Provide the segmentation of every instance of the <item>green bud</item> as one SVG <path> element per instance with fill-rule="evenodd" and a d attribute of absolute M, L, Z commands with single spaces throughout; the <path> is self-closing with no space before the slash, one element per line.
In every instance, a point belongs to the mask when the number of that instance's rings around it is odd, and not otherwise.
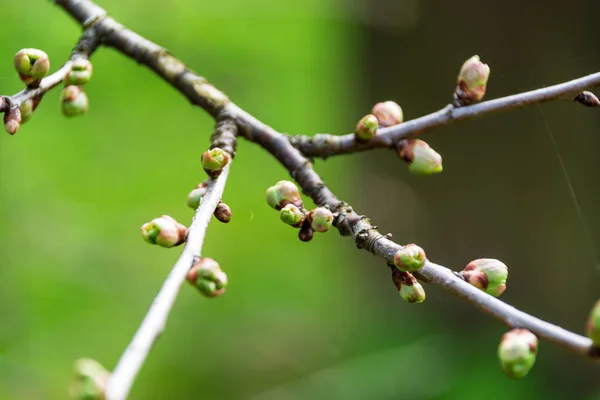
<path fill-rule="evenodd" d="M 396 103 L 392 101 L 376 103 L 372 110 L 372 113 L 377 119 L 380 127 L 387 127 L 399 124 L 403 122 L 403 112 L 400 106 Z"/>
<path fill-rule="evenodd" d="M 219 222 L 228 223 L 231 219 L 232 215 L 230 207 L 224 203 L 223 202 L 219 202 L 214 212 L 214 215 Z"/>
<path fill-rule="evenodd" d="M 323 207 L 318 207 L 318 208 L 311 210 L 307 215 L 308 220 L 312 229 L 318 232 L 327 232 L 331 228 L 333 220 L 333 216 L 332 212 L 328 209 Z"/>
<path fill-rule="evenodd" d="M 17 107 L 13 107 L 4 113 L 4 124 L 5 130 L 11 135 L 13 135 L 19 130 L 22 119 L 20 109 Z"/>
<path fill-rule="evenodd" d="M 204 181 L 197 185 L 189 194 L 187 198 L 187 205 L 191 208 L 195 210 L 199 207 L 202 197 L 206 194 L 208 187 L 208 182 Z"/>
<path fill-rule="evenodd" d="M 105 400 L 105 390 L 110 374 L 100 363 L 92 359 L 83 358 L 76 361 L 74 365 L 74 369 L 75 375 L 69 389 L 69 393 L 72 398 L 78 400 Z"/>
<path fill-rule="evenodd" d="M 498 356 L 502 367 L 506 374 L 513 379 L 520 379 L 526 376 L 533 366 L 535 362 L 536 358 L 538 343 L 537 337 L 532 333 L 525 329 L 513 329 L 504 335 L 500 343 L 498 350 Z"/>
<path fill-rule="evenodd" d="M 434 150 L 424 141 L 417 139 L 401 140 L 396 146 L 397 152 L 401 159 L 408 163 L 410 172 L 416 175 L 428 175 L 441 172 L 443 170 L 442 163 L 442 156 Z"/>
<path fill-rule="evenodd" d="M 204 170 L 208 175 L 212 177 L 216 177 L 220 175 L 223 169 L 228 163 L 230 159 L 229 154 L 220 148 L 216 147 L 203 153 L 201 159 L 202 165 Z"/>
<path fill-rule="evenodd" d="M 457 87 L 454 94 L 455 106 L 463 106 L 472 104 L 481 101 L 485 94 L 487 82 L 490 74 L 490 69 L 488 65 L 481 62 L 479 56 L 475 55 L 466 61 L 462 66 L 457 79 Z"/>
<path fill-rule="evenodd" d="M 185 242 L 187 235 L 187 228 L 168 215 L 164 215 L 162 216 L 142 225 L 141 229 L 143 238 L 148 242 L 152 244 L 156 244 L 167 248 L 179 245 Z"/>
<path fill-rule="evenodd" d="M 31 87 L 37 87 L 41 79 L 48 73 L 50 66 L 48 55 L 43 51 L 36 49 L 22 49 L 16 53 L 14 60 L 14 66 L 19 75 L 20 79 L 27 85 Z"/>
<path fill-rule="evenodd" d="M 368 114 L 359 121 L 356 127 L 355 132 L 355 137 L 357 141 L 367 141 L 371 139 L 376 135 L 378 127 L 378 120 L 376 116 L 372 114 Z"/>
<path fill-rule="evenodd" d="M 84 58 L 78 58 L 71 63 L 71 69 L 66 73 L 64 83 L 65 81 L 65 85 L 82 85 L 88 82 L 91 77 L 92 73 L 92 64 L 88 59 Z"/>
<path fill-rule="evenodd" d="M 397 288 L 402 299 L 410 303 L 421 303 L 426 300 L 426 295 L 424 289 L 415 277 L 410 273 L 401 271 L 393 267 L 392 272 L 392 279 Z"/>
<path fill-rule="evenodd" d="M 498 297 L 505 291 L 508 274 L 508 270 L 506 265 L 500 261 L 495 259 L 477 259 L 470 262 L 461 273 L 465 281 L 493 296 Z"/>
<path fill-rule="evenodd" d="M 283 222 L 287 224 L 297 228 L 301 227 L 304 221 L 304 214 L 299 208 L 292 204 L 288 204 L 283 208 L 281 209 L 280 213 L 280 217 Z"/>
<path fill-rule="evenodd" d="M 586 334 L 592 341 L 595 346 L 600 347 L 600 300 L 598 300 L 595 305 L 590 314 L 586 326 Z"/>
<path fill-rule="evenodd" d="M 88 100 L 87 96 L 81 87 L 72 85 L 65 87 L 62 91 L 60 96 L 60 100 L 61 108 L 63 114 L 68 117 L 76 116 L 85 114 L 88 109 Z"/>
<path fill-rule="evenodd" d="M 35 97 L 24 101 L 21 105 L 19 109 L 21 113 L 21 124 L 28 122 L 32 117 L 35 110 L 39 104 L 41 98 Z"/>
<path fill-rule="evenodd" d="M 227 276 L 221 269 L 219 265 L 214 259 L 204 257 L 206 258 L 201 258 L 195 262 L 189 271 L 186 278 L 188 282 L 195 286 L 202 294 L 208 297 L 214 297 L 219 296 L 224 293 L 228 282 Z"/>
<path fill-rule="evenodd" d="M 280 210 L 288 204 L 292 204 L 301 209 L 303 205 L 297 186 L 293 182 L 282 180 L 267 189 L 266 194 L 267 203 L 273 208 L 277 210 Z"/>
<path fill-rule="evenodd" d="M 421 268 L 425 265 L 426 257 L 424 250 L 420 247 L 414 244 L 408 244 L 396 252 L 394 256 L 394 264 L 400 271 L 407 272 L 412 272 L 417 270 Z"/>

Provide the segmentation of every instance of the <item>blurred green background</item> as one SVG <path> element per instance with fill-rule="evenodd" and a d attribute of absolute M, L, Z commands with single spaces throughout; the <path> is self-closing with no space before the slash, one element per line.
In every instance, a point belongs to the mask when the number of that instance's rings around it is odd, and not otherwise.
<path fill-rule="evenodd" d="M 203 254 L 217 259 L 232 281 L 226 295 L 209 301 L 184 285 L 166 329 L 133 387 L 130 399 L 508 399 L 599 399 L 598 366 L 542 341 L 537 365 L 526 379 L 512 382 L 499 368 L 495 350 L 505 327 L 440 289 L 427 286 L 428 301 L 415 307 L 401 302 L 384 264 L 333 231 L 303 244 L 264 202 L 264 189 L 289 175 L 264 150 L 241 140 L 224 197 L 235 213 L 230 224 L 211 224 Z M 101 49 L 93 56 L 94 77 L 86 87 L 91 109 L 85 118 L 64 119 L 58 109 L 58 89 L 46 95 L 34 118 L 13 137 L 0 135 L 0 399 L 65 399 L 74 359 L 91 356 L 111 369 L 133 335 L 180 250 L 151 247 L 140 238 L 139 225 L 164 213 L 188 223 L 193 212 L 184 205 L 188 191 L 205 178 L 198 161 L 207 144 L 214 122 L 147 70 L 110 49 Z M 123 24 L 171 50 L 255 116 L 284 132 L 349 132 L 376 101 L 396 99 L 409 119 L 438 109 L 450 100 L 458 68 L 466 58 L 477 53 L 492 67 L 488 98 L 548 85 L 597 71 L 600 64 L 597 29 L 598 1 L 526 3 L 514 0 L 500 2 L 389 0 L 306 0 L 301 2 L 225 0 L 217 2 L 187 0 L 131 2 L 103 0 L 99 3 Z M 444 174 L 428 178 L 412 177 L 394 154 L 382 150 L 316 162 L 316 167 L 334 191 L 402 243 L 419 242 L 432 259 L 459 270 L 472 258 L 495 257 L 507 262 L 510 272 L 506 302 L 579 333 L 600 288 L 600 267 L 593 249 L 600 249 L 598 158 L 600 114 L 564 101 L 453 125 L 428 134 L 425 139 L 444 156 Z M 43 0 L 2 0 L 0 94 L 12 94 L 22 88 L 12 69 L 12 55 L 23 46 L 46 50 L 55 68 L 67 57 L 80 29 L 62 10 Z M 590 232 L 583 228 L 548 133 L 554 134 Z"/>

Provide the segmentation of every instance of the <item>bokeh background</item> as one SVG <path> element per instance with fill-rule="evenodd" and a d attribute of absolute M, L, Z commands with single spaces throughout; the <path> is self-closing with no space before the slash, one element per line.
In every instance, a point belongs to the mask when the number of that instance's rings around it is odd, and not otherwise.
<path fill-rule="evenodd" d="M 225 297 L 208 300 L 184 285 L 165 332 L 154 349 L 133 388 L 130 399 L 533 399 L 600 399 L 597 365 L 542 341 L 536 367 L 524 381 L 508 380 L 497 365 L 496 348 L 505 327 L 440 289 L 426 286 L 428 298 L 423 305 L 405 305 L 393 288 L 386 265 L 335 232 L 316 236 L 311 243 L 301 243 L 264 202 L 264 189 L 289 175 L 264 150 L 241 140 L 224 197 L 235 213 L 230 225 L 212 223 L 203 253 L 218 260 L 232 281 Z M 93 56 L 94 77 L 86 87 L 91 109 L 85 118 L 66 119 L 59 114 L 58 89 L 46 95 L 35 117 L 14 136 L 0 137 L 0 399 L 65 399 L 74 359 L 90 356 L 112 369 L 133 334 L 180 251 L 149 246 L 139 236 L 139 225 L 164 213 L 189 222 L 193 213 L 185 204 L 187 194 L 204 176 L 198 161 L 211 132 L 213 121 L 148 71 L 110 49 L 101 49 Z M 465 59 L 476 53 L 492 67 L 488 99 L 540 87 L 599 71 L 597 20 L 600 4 L 595 0 L 569 2 L 366 0 L 243 1 L 150 0 L 143 2 L 104 0 L 98 2 L 123 24 L 170 49 L 254 115 L 286 133 L 349 132 L 376 101 L 392 99 L 401 104 L 408 119 L 439 109 L 450 100 L 458 69 Z M 458 270 L 473 258 L 496 257 L 508 263 L 510 274 L 506 302 L 579 333 L 600 288 L 600 222 L 598 111 L 567 102 L 555 102 L 445 127 L 426 134 L 426 140 L 444 156 L 444 174 L 427 178 L 413 177 L 392 153 L 384 150 L 315 162 L 316 167 L 333 190 L 401 242 L 419 242 L 431 258 Z M 45 49 L 55 68 L 67 57 L 81 29 L 51 2 L 37 0 L 1 1 L 0 94 L 12 94 L 22 88 L 12 69 L 12 55 L 23 46 Z M 555 138 L 587 226 L 583 225 L 550 136 Z"/>

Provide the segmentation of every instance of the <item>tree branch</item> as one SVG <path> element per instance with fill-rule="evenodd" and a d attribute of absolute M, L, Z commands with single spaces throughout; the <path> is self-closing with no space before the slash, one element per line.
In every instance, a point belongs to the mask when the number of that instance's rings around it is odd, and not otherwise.
<path fill-rule="evenodd" d="M 173 306 L 180 289 L 195 258 L 200 257 L 205 234 L 214 211 L 222 196 L 231 164 L 229 163 L 218 178 L 209 180 L 207 192 L 203 197 L 190 226 L 186 244 L 179 258 L 161 288 L 133 339 L 123 354 L 108 381 L 105 397 L 109 400 L 121 400 L 126 399 L 135 378 L 153 345 L 165 328 L 168 316 Z"/>
<path fill-rule="evenodd" d="M 308 136 L 296 135 L 289 138 L 290 142 L 304 154 L 308 157 L 318 157 L 325 158 L 335 155 L 353 153 L 378 148 L 393 148 L 397 141 L 418 136 L 435 128 L 456 122 L 483 116 L 493 113 L 559 99 L 565 99 L 574 100 L 577 94 L 587 89 L 600 86 L 600 72 L 559 84 L 535 90 L 461 107 L 456 107 L 450 104 L 438 111 L 394 126 L 379 129 L 373 139 L 366 142 L 356 142 L 354 133 L 340 136 L 328 134 L 318 134 L 314 136 Z"/>
<path fill-rule="evenodd" d="M 0 97 L 0 113 L 8 111 L 12 107 L 17 107 L 28 100 L 36 98 L 40 99 L 48 91 L 62 83 L 67 72 L 71 69 L 71 65 L 73 61 L 79 58 L 89 58 L 100 44 L 100 37 L 96 31 L 92 28 L 88 28 L 83 32 L 73 49 L 69 59 L 59 70 L 41 80 L 38 88 L 31 89 L 27 88 L 12 96 L 4 96 Z"/>
<path fill-rule="evenodd" d="M 399 140 L 418 135 L 429 129 L 494 112 L 566 97 L 571 97 L 587 88 L 600 85 L 600 73 L 553 86 L 460 108 L 450 105 L 437 112 L 388 128 L 380 129 L 374 139 L 362 144 L 356 142 L 353 135 L 317 135 L 313 137 L 287 136 L 266 125 L 231 102 L 228 97 L 166 50 L 124 27 L 113 19 L 101 8 L 89 0 L 54 0 L 86 28 L 70 59 L 89 57 L 100 43 L 110 46 L 152 69 L 163 79 L 188 98 L 191 103 L 204 109 L 218 121 L 211 147 L 219 146 L 234 156 L 236 135 L 240 134 L 250 141 L 259 144 L 285 166 L 307 195 L 319 206 L 327 206 L 335 215 L 334 224 L 342 235 L 351 236 L 358 247 L 367 250 L 380 257 L 389 265 L 393 262 L 395 252 L 403 247 L 377 231 L 367 217 L 358 214 L 346 203 L 339 200 L 318 175 L 307 157 L 324 157 L 382 147 L 391 148 Z M 126 399 L 135 378 L 152 346 L 163 330 L 180 288 L 195 257 L 199 257 L 209 221 L 222 195 L 230 167 L 228 164 L 219 177 L 211 181 L 192 222 L 184 250 L 164 283 L 137 332 L 122 356 L 108 382 L 106 396 L 108 400 Z M 591 340 L 529 315 L 510 306 L 467 283 L 446 267 L 427 261 L 425 266 L 415 274 L 420 280 L 440 286 L 509 326 L 528 329 L 539 337 L 563 346 L 578 354 L 594 358 L 600 357 L 600 350 L 592 345 Z M 0 113 L 25 101 L 40 96 L 60 83 L 71 66 L 68 61 L 61 69 L 43 80 L 38 89 L 27 89 L 11 97 L 0 97 Z"/>
<path fill-rule="evenodd" d="M 389 264 L 393 261 L 393 254 L 402 247 L 381 235 L 367 218 L 356 213 L 348 204 L 341 201 L 331 192 L 313 168 L 306 155 L 320 155 L 311 152 L 311 147 L 304 148 L 295 142 L 299 149 L 293 145 L 294 139 L 276 131 L 232 103 L 225 95 L 164 49 L 119 24 L 89 0 L 56 0 L 62 7 L 79 21 L 94 21 L 92 25 L 104 38 L 102 43 L 117 49 L 126 55 L 149 67 L 196 105 L 204 109 L 217 119 L 230 118 L 239 126 L 241 136 L 260 145 L 285 166 L 304 191 L 318 206 L 328 206 L 336 216 L 334 223 L 342 235 L 349 235 L 353 237 L 358 247 L 365 249 L 382 258 Z M 550 87 L 460 108 L 449 106 L 433 114 L 381 130 L 376 138 L 364 145 L 357 145 L 350 135 L 339 137 L 325 134 L 326 141 L 340 140 L 342 147 L 330 145 L 337 149 L 335 154 L 363 150 L 376 147 L 391 147 L 394 142 L 431 128 L 489 113 L 560 98 L 600 84 L 600 72 L 583 78 Z M 483 311 L 512 327 L 526 328 L 540 337 L 561 345 L 581 355 L 600 358 L 600 351 L 592 346 L 591 340 L 536 318 L 514 308 L 470 285 L 452 273 L 449 269 L 428 261 L 426 266 L 416 275 L 425 281 L 440 285 L 452 293 L 470 302 Z"/>

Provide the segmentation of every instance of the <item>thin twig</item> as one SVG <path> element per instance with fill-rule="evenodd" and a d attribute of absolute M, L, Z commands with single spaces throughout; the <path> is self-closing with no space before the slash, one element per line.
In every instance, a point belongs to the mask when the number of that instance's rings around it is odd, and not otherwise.
<path fill-rule="evenodd" d="M 40 98 L 48 91 L 62 83 L 66 74 L 70 69 L 73 61 L 79 58 L 89 58 L 99 45 L 100 37 L 94 29 L 86 29 L 80 37 L 72 52 L 68 61 L 58 70 L 52 74 L 42 79 L 38 88 L 27 88 L 19 92 L 12 96 L 5 97 L 8 101 L 0 103 L 0 113 L 8 111 L 9 107 L 19 106 L 26 101 L 35 98 Z"/>
<path fill-rule="evenodd" d="M 451 105 L 433 113 L 393 126 L 379 129 L 375 138 L 367 142 L 356 142 L 354 134 L 339 135 L 321 134 L 311 136 L 295 135 L 290 137 L 290 142 L 308 157 L 320 157 L 325 158 L 335 155 L 353 153 L 378 148 L 392 148 L 397 141 L 412 137 L 415 137 L 435 128 L 456 122 L 483 116 L 493 113 L 545 102 L 567 98 L 572 101 L 578 93 L 593 87 L 600 86 L 600 72 L 555 85 L 458 108 Z"/>
<path fill-rule="evenodd" d="M 219 177 L 209 181 L 207 192 L 203 197 L 190 226 L 186 244 L 179 258 L 170 273 L 167 277 L 133 339 L 126 349 L 109 379 L 106 391 L 106 400 L 121 400 L 126 399 L 134 380 L 153 345 L 164 329 L 170 312 L 180 289 L 195 258 L 200 256 L 203 243 L 208 225 L 215 209 L 222 196 L 229 171 L 231 162 L 223 170 Z"/>

